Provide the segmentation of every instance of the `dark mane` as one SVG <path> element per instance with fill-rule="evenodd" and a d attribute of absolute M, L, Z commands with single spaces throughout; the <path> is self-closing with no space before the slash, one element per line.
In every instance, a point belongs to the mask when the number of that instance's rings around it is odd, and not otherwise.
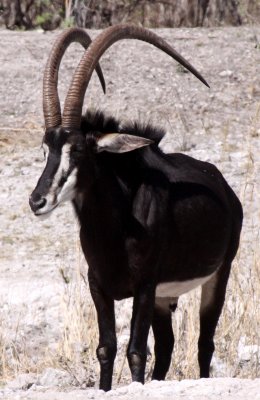
<path fill-rule="evenodd" d="M 156 127 L 151 124 L 146 124 L 142 123 L 139 121 L 135 121 L 131 122 L 128 122 L 125 124 L 121 126 L 120 131 L 122 133 L 126 133 L 132 135 L 144 137 L 152 140 L 158 145 L 159 143 L 165 135 L 167 133 L 160 127 Z"/>
<path fill-rule="evenodd" d="M 119 131 L 119 126 L 120 124 L 118 120 L 111 116 L 107 116 L 101 111 L 95 110 L 91 110 L 86 112 L 86 113 L 83 117 L 82 115 L 81 126 L 81 130 L 85 133 L 91 132 L 92 133 L 114 133 Z"/>
<path fill-rule="evenodd" d="M 90 132 L 96 135 L 106 133 L 126 133 L 130 135 L 138 136 L 147 138 L 152 140 L 158 145 L 166 133 L 162 128 L 153 126 L 152 124 L 145 124 L 138 121 L 127 122 L 122 124 L 115 118 L 113 116 L 109 116 L 104 113 L 100 111 L 95 111 L 91 110 L 86 112 L 85 116 L 82 117 L 81 126 L 82 131 L 86 133 Z"/>

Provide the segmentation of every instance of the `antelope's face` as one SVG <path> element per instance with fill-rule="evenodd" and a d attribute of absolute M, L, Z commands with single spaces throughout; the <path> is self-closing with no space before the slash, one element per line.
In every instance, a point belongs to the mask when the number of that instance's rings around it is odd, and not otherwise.
<path fill-rule="evenodd" d="M 85 153 L 85 138 L 80 134 L 71 133 L 61 128 L 54 128 L 56 129 L 47 130 L 43 140 L 43 149 L 45 154 L 46 164 L 45 168 L 36 186 L 29 199 L 30 206 L 34 214 L 38 216 L 48 214 L 62 202 L 69 200 L 73 200 L 76 191 L 78 171 L 79 165 Z"/>
<path fill-rule="evenodd" d="M 93 134 L 85 135 L 69 131 L 64 128 L 56 128 L 54 129 L 48 129 L 43 140 L 43 146 L 45 157 L 47 161 L 46 166 L 36 186 L 29 199 L 30 206 L 34 214 L 38 216 L 48 214 L 62 202 L 75 199 L 77 191 L 82 191 L 87 195 L 95 179 L 95 172 L 98 168 L 96 161 L 99 153 L 104 151 L 114 153 L 125 153 L 149 145 L 153 142 L 149 139 L 133 135 L 114 133 L 103 134 L 94 138 Z"/>

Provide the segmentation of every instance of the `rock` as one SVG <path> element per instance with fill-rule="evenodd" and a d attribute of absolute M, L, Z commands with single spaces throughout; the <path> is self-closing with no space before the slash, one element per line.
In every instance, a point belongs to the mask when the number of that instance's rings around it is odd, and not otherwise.
<path fill-rule="evenodd" d="M 37 381 L 37 385 L 39 385 L 47 387 L 62 387 L 70 385 L 74 384 L 73 383 L 73 378 L 68 372 L 52 368 L 47 368 L 43 373 L 38 379 Z"/>
<path fill-rule="evenodd" d="M 7 387 L 10 389 L 16 389 L 27 390 L 31 388 L 35 383 L 37 379 L 37 375 L 32 373 L 27 373 L 29 374 L 21 374 L 16 377 L 17 378 L 13 380 L 8 383 Z"/>
<path fill-rule="evenodd" d="M 238 357 L 241 363 L 242 362 L 248 362 L 254 359 L 255 358 L 259 360 L 260 360 L 260 349 L 258 345 L 246 345 L 246 338 L 242 336 L 238 344 Z"/>
<path fill-rule="evenodd" d="M 233 71 L 229 70 L 224 70 L 220 72 L 219 75 L 221 77 L 231 77 L 233 75 Z"/>

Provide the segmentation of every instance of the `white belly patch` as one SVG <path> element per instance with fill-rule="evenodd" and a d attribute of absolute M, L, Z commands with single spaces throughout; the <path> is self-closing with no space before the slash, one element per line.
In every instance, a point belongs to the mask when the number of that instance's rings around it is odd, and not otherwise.
<path fill-rule="evenodd" d="M 214 273 L 205 277 L 196 278 L 191 280 L 181 281 L 176 281 L 161 283 L 158 284 L 156 288 L 156 297 L 160 297 L 165 298 L 163 297 L 172 298 L 177 298 L 181 295 L 188 292 L 193 289 L 207 282 L 216 272 L 214 272 Z"/>

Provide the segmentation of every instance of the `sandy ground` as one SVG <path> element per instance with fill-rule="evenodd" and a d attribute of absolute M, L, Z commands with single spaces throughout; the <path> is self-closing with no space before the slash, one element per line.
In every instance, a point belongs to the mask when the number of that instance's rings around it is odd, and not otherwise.
<path fill-rule="evenodd" d="M 7 400 L 19 399 L 38 400 L 70 400 L 74 399 L 81 400 L 87 399 L 128 400 L 141 400 L 145 399 L 154 400 L 160 399 L 189 400 L 217 400 L 221 399 L 226 400 L 260 400 L 260 379 L 255 380 L 230 378 L 216 378 L 214 379 L 188 380 L 168 382 L 163 382 L 153 381 L 143 386 L 142 384 L 134 382 L 127 386 L 104 393 L 103 391 L 91 389 L 85 390 L 75 390 L 68 392 L 64 392 L 54 391 L 53 389 L 32 387 L 29 391 L 18 393 L 9 389 L 5 391 L 3 398 Z"/>
<path fill-rule="evenodd" d="M 208 81 L 211 86 L 210 90 L 180 68 L 165 55 L 141 42 L 130 41 L 115 45 L 106 53 L 101 62 L 107 82 L 107 93 L 104 97 L 95 76 L 92 81 L 86 99 L 86 105 L 100 108 L 124 119 L 137 117 L 145 121 L 152 121 L 165 127 L 169 133 L 162 145 L 166 150 L 183 151 L 198 158 L 216 163 L 245 204 L 245 218 L 243 234 L 244 255 L 245 261 L 251 256 L 259 231 L 260 121 L 260 69 L 260 27 L 242 27 L 244 28 L 160 30 L 160 34 L 193 63 Z M 0 129 L 0 197 L 1 241 L 0 300 L 1 336 L 11 360 L 14 346 L 18 354 L 26 352 L 31 363 L 38 365 L 46 351 L 53 351 L 59 342 L 65 319 L 63 310 L 65 291 L 60 271 L 73 280 L 75 264 L 87 269 L 78 247 L 77 234 L 78 228 L 69 204 L 61 206 L 45 223 L 35 219 L 28 207 L 28 197 L 40 175 L 44 163 L 41 148 L 42 129 L 41 82 L 45 61 L 56 33 L 26 32 L 10 32 L 2 30 L 0 52 L 0 108 L 1 112 Z M 62 393 L 60 385 L 37 381 L 35 377 L 26 391 L 22 391 L 27 378 L 23 377 L 15 385 L 9 384 L 0 391 L 0 398 L 11 399 L 38 399 L 111 398 L 126 399 L 153 398 L 198 399 L 258 399 L 260 390 L 259 380 L 226 379 L 156 383 L 152 382 L 144 386 L 133 384 L 106 395 L 92 389 Z M 66 55 L 60 74 L 60 94 L 63 101 L 75 63 L 82 53 L 80 48 L 73 45 Z M 123 303 L 124 317 L 120 332 L 131 313 L 128 303 Z M 17 370 L 17 358 L 12 367 Z M 244 279 L 248 279 L 249 273 L 245 272 Z"/>

